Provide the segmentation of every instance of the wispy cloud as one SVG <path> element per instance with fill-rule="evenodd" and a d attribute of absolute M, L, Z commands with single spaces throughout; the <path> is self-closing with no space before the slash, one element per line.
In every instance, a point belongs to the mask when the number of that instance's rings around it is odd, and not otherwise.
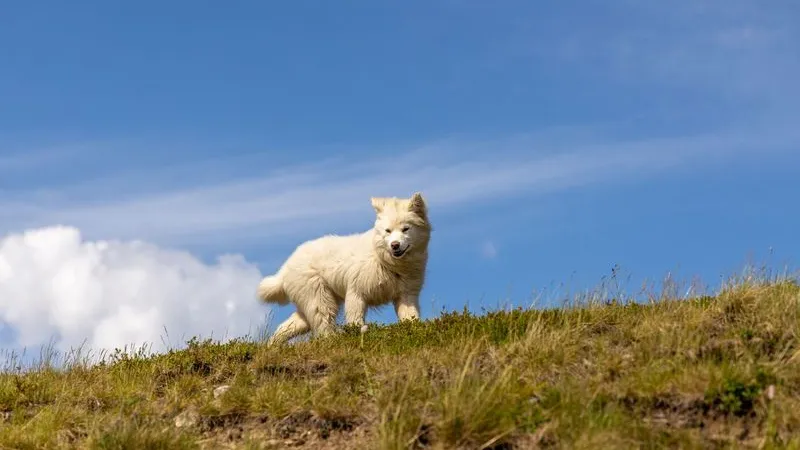
<path fill-rule="evenodd" d="M 80 149 L 67 147 L 63 148 L 41 149 L 12 149 L 5 146 L 0 146 L 0 173 L 7 177 L 11 173 L 18 171 L 32 169 L 44 165 L 62 162 L 80 151 Z"/>
<path fill-rule="evenodd" d="M 65 224 L 78 227 L 90 237 L 141 238 L 163 243 L 175 243 L 224 236 L 228 239 L 253 233 L 262 241 L 330 228 L 333 222 L 345 225 L 361 224 L 369 213 L 368 198 L 374 195 L 407 195 L 416 190 L 424 191 L 439 217 L 459 208 L 494 199 L 547 193 L 599 183 L 648 177 L 673 169 L 690 169 L 748 156 L 762 159 L 770 155 L 786 155 L 797 149 L 800 133 L 791 127 L 754 128 L 703 135 L 622 141 L 599 137 L 579 144 L 574 142 L 567 152 L 557 139 L 535 136 L 470 143 L 451 142 L 426 151 L 393 151 L 386 157 L 350 161 L 338 158 L 303 166 L 273 167 L 267 158 L 252 162 L 264 168 L 263 175 L 220 180 L 207 184 L 193 184 L 186 180 L 158 192 L 139 192 L 135 186 L 148 184 L 148 171 L 127 175 L 127 189 L 118 185 L 111 196 L 106 183 L 114 177 L 82 183 L 79 187 L 65 186 L 58 192 L 20 192 L 0 197 L 0 227 L 9 230 L 21 230 L 42 225 Z M 161 174 L 191 173 L 191 168 L 179 167 Z M 458 151 L 469 152 L 470 158 L 460 158 Z"/>

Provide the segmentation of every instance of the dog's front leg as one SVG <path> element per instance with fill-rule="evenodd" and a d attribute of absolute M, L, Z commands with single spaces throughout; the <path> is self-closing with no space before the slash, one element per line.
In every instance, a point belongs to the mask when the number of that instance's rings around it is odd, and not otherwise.
<path fill-rule="evenodd" d="M 359 325 L 363 325 L 365 321 L 366 309 L 366 304 L 360 295 L 352 291 L 348 291 L 345 297 L 344 307 L 345 311 L 345 324 L 348 325 L 354 324 Z"/>
<path fill-rule="evenodd" d="M 399 321 L 417 319 L 420 317 L 419 308 L 419 297 L 417 293 L 405 293 L 395 300 L 394 304 L 397 316 Z"/>

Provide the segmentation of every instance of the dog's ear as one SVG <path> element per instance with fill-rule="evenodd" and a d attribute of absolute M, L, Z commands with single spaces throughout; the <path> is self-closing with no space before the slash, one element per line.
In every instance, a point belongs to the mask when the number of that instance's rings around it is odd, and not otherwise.
<path fill-rule="evenodd" d="M 372 206 L 377 214 L 378 214 L 382 213 L 386 202 L 386 199 L 381 197 L 371 197 L 371 202 Z"/>
<path fill-rule="evenodd" d="M 425 200 L 420 192 L 415 192 L 411 197 L 409 201 L 409 211 L 413 212 L 418 215 L 423 219 L 427 219 L 427 206 Z"/>

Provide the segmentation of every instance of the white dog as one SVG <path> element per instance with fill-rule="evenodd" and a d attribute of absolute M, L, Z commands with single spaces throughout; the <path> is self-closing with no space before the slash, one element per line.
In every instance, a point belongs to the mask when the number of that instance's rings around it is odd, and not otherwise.
<path fill-rule="evenodd" d="M 320 335 L 326 335 L 333 331 L 340 305 L 344 304 L 346 324 L 363 324 L 367 308 L 393 302 L 399 320 L 419 319 L 419 295 L 424 282 L 431 229 L 425 201 L 419 192 L 408 198 L 371 198 L 376 214 L 376 219 L 372 230 L 346 236 L 328 235 L 301 244 L 274 275 L 265 277 L 258 286 L 258 297 L 263 301 L 285 305 L 292 301 L 298 310 L 276 328 L 269 343 L 283 342 L 310 331 Z"/>

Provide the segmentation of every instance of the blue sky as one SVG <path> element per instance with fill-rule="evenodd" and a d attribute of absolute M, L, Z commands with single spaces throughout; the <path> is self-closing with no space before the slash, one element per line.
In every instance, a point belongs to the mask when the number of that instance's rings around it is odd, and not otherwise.
<path fill-rule="evenodd" d="M 297 243 L 324 233 L 361 231 L 372 224 L 369 196 L 426 193 L 435 225 L 428 281 L 422 297 L 424 317 L 442 308 L 493 308 L 501 302 L 527 303 L 532 292 L 568 283 L 575 289 L 592 287 L 619 264 L 635 290 L 643 280 L 657 281 L 670 271 L 686 278 L 698 276 L 715 288 L 721 276 L 740 270 L 751 256 L 779 267 L 797 262 L 800 215 L 794 205 L 800 188 L 800 105 L 800 3 L 733 0 L 638 2 L 631 0 L 542 2 L 449 0 L 426 2 L 156 2 L 14 2 L 3 4 L 0 23 L 0 226 L 4 236 L 53 225 L 75 226 L 86 240 L 144 240 L 162 248 L 186 250 L 210 265 L 219 254 L 239 253 L 264 274 L 274 271 Z M 388 309 L 369 319 L 395 320 Z"/>

